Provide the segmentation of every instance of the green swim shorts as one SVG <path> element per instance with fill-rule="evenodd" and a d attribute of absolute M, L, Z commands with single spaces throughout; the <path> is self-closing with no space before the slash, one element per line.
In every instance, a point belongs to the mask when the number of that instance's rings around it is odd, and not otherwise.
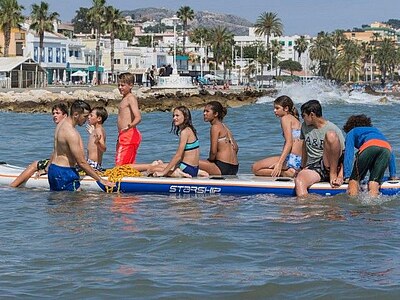
<path fill-rule="evenodd" d="M 381 184 L 385 171 L 388 166 L 390 159 L 391 153 L 389 149 L 377 146 L 370 146 L 361 152 L 356 154 L 356 158 L 353 167 L 352 173 L 349 179 L 358 180 L 363 180 L 365 177 L 368 171 L 370 172 L 369 181 L 373 181 Z"/>

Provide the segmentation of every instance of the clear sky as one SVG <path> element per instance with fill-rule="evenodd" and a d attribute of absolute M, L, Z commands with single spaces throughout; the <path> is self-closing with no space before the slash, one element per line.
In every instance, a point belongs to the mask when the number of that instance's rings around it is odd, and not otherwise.
<path fill-rule="evenodd" d="M 275 12 L 282 21 L 285 35 L 302 34 L 308 34 L 314 36 L 321 31 L 331 32 L 336 29 L 350 29 L 376 21 L 386 21 L 390 19 L 400 19 L 400 0 L 189 0 L 183 1 L 177 0 L 106 0 L 106 5 L 112 5 L 121 10 L 132 10 L 137 8 L 160 7 L 177 10 L 184 5 L 190 6 L 195 11 L 207 11 L 237 15 L 253 22 L 264 12 Z M 50 11 L 57 11 L 60 15 L 60 19 L 64 21 L 71 21 L 79 7 L 91 7 L 92 0 L 47 0 L 50 6 Z M 36 0 L 18 0 L 19 4 L 25 7 L 25 14 L 29 14 L 31 10 L 31 4 L 40 2 Z"/>

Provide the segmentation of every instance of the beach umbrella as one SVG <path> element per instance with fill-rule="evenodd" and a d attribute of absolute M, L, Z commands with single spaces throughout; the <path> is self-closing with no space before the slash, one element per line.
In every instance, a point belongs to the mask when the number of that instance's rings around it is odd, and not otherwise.
<path fill-rule="evenodd" d="M 71 74 L 72 77 L 86 77 L 87 75 L 87 73 L 81 70 L 77 71 Z"/>

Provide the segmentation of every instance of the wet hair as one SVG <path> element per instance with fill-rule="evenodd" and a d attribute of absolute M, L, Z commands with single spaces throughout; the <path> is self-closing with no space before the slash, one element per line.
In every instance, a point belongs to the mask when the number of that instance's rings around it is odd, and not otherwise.
<path fill-rule="evenodd" d="M 86 111 L 85 110 L 89 112 L 91 111 L 91 109 L 90 105 L 86 102 L 82 100 L 77 100 L 73 102 L 70 108 L 70 113 L 71 117 L 76 111 L 78 114 L 82 114 Z"/>
<path fill-rule="evenodd" d="M 193 132 L 197 139 L 197 134 L 195 129 L 192 123 L 192 120 L 190 110 L 185 106 L 178 106 L 180 107 L 176 107 L 173 111 L 178 110 L 183 113 L 184 119 L 182 125 L 176 127 L 173 120 L 172 123 L 171 132 L 173 132 L 177 135 L 179 135 L 179 132 L 184 129 L 188 127 L 192 129 Z"/>
<path fill-rule="evenodd" d="M 372 119 L 368 117 L 364 114 L 359 114 L 361 115 L 353 115 L 349 117 L 347 121 L 343 127 L 344 132 L 347 133 L 356 127 L 371 127 L 373 126 L 371 120 Z"/>
<path fill-rule="evenodd" d="M 279 105 L 283 107 L 283 108 L 288 107 L 289 111 L 289 113 L 295 117 L 295 118 L 299 119 L 299 115 L 298 111 L 294 105 L 293 101 L 292 100 L 289 96 L 283 95 L 275 99 L 274 102 L 275 105 Z"/>
<path fill-rule="evenodd" d="M 219 101 L 211 101 L 207 103 L 206 106 L 210 106 L 213 112 L 218 114 L 217 117 L 221 122 L 223 119 L 227 114 L 227 109 L 224 107 L 222 105 Z"/>
<path fill-rule="evenodd" d="M 105 124 L 103 123 L 107 120 L 108 116 L 108 112 L 107 111 L 104 107 L 98 106 L 91 109 L 92 113 L 93 111 L 95 112 L 97 117 L 101 117 L 101 124 Z"/>
<path fill-rule="evenodd" d="M 118 75 L 118 78 L 120 83 L 124 83 L 132 85 L 135 83 L 135 78 L 133 74 L 128 72 L 126 72 Z"/>
<path fill-rule="evenodd" d="M 55 110 L 60 110 L 64 115 L 68 115 L 68 108 L 66 104 L 62 103 L 58 103 L 54 105 L 53 104 L 51 111 L 53 112 Z"/>
<path fill-rule="evenodd" d="M 301 115 L 306 114 L 308 115 L 313 112 L 316 116 L 317 117 L 322 117 L 322 108 L 320 102 L 317 100 L 309 100 L 301 106 Z"/>

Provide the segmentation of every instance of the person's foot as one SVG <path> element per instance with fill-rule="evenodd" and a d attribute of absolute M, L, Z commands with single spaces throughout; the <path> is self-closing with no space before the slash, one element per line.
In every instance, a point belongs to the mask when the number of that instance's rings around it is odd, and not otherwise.
<path fill-rule="evenodd" d="M 330 183 L 331 187 L 335 188 L 340 187 L 343 183 L 343 177 L 336 177 L 334 178 L 330 177 Z"/>
<path fill-rule="evenodd" d="M 153 161 L 151 164 L 152 166 L 161 165 L 163 164 L 163 161 L 161 160 L 155 160 L 157 161 Z"/>

